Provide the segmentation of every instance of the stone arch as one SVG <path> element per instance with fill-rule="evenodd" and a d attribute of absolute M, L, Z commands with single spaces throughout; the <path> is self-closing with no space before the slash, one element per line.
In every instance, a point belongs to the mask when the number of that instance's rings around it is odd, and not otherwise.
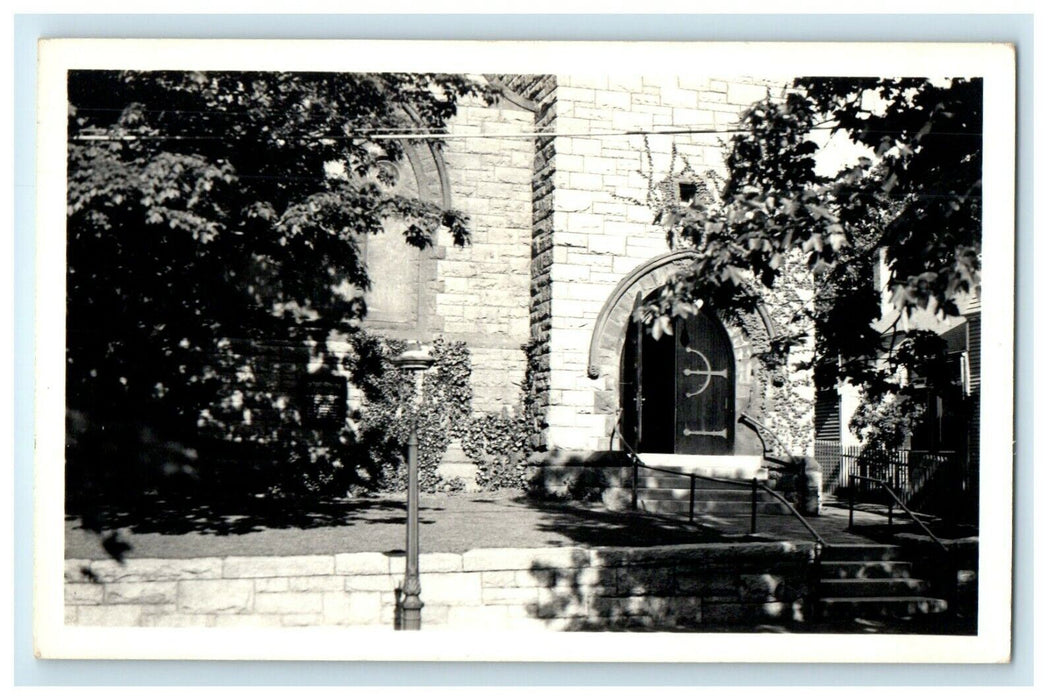
<path fill-rule="evenodd" d="M 443 247 L 438 239 L 432 247 L 419 250 L 404 244 L 401 221 L 393 220 L 385 222 L 381 233 L 361 237 L 360 246 L 372 278 L 385 281 L 364 292 L 370 312 L 363 321 L 365 327 L 381 331 L 393 337 L 419 338 L 431 332 L 435 324 L 435 289 L 438 276 L 437 259 L 443 255 Z M 391 182 L 382 186 L 395 193 L 425 201 L 445 209 L 451 207 L 451 193 L 446 164 L 442 153 L 435 144 L 410 139 L 402 141 L 403 157 L 397 161 L 381 161 L 381 167 L 387 169 Z M 407 105 L 402 109 L 413 123 L 424 125 L 423 120 Z"/>
<path fill-rule="evenodd" d="M 643 263 L 630 272 L 613 290 L 599 312 L 591 339 L 587 370 L 589 378 L 601 380 L 595 388 L 595 404 L 606 413 L 606 431 L 609 435 L 617 424 L 620 407 L 621 356 L 636 296 L 639 292 L 643 298 L 660 288 L 678 268 L 699 257 L 696 251 L 682 250 L 662 254 Z M 749 335 L 739 325 L 722 323 L 732 344 L 736 371 L 736 411 L 738 415 L 750 410 L 759 397 L 754 355 L 756 349 Z M 774 326 L 765 308 L 760 304 L 755 309 L 767 337 L 774 336 Z"/>

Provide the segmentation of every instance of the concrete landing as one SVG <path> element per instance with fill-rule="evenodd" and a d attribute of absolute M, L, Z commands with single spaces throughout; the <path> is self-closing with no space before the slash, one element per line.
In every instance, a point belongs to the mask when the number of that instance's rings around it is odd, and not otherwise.
<path fill-rule="evenodd" d="M 702 476 L 735 479 L 768 478 L 768 470 L 762 467 L 762 456 L 742 455 L 695 455 L 660 453 L 643 453 L 639 455 L 643 464 L 650 467 L 673 469 Z"/>

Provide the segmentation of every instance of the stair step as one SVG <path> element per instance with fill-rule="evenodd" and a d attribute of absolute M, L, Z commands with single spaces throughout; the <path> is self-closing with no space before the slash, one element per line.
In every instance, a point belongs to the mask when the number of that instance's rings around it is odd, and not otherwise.
<path fill-rule="evenodd" d="M 643 464 L 652 467 L 667 469 L 700 475 L 735 479 L 768 478 L 768 469 L 764 467 L 761 456 L 725 455 L 682 455 L 662 453 L 641 453 L 639 456 Z M 653 473 L 649 476 L 661 476 L 661 473 Z M 647 473 L 648 469 L 640 470 Z"/>
<path fill-rule="evenodd" d="M 698 515 L 742 515 L 749 516 L 751 511 L 751 502 L 735 501 L 697 501 L 694 505 L 694 513 Z M 641 510 L 649 513 L 668 514 L 688 514 L 691 505 L 687 496 L 683 499 L 639 499 L 638 503 Z M 759 502 L 757 513 L 764 515 L 783 514 L 787 512 L 786 507 L 777 502 Z"/>
<path fill-rule="evenodd" d="M 826 547 L 822 555 L 825 561 L 836 561 L 840 562 L 857 561 L 870 561 L 875 562 L 901 560 L 903 553 L 900 547 L 896 545 L 857 544 L 833 544 Z"/>
<path fill-rule="evenodd" d="M 696 488 L 695 497 L 697 503 L 707 501 L 738 502 L 750 504 L 752 500 L 751 490 L 717 489 L 704 489 Z M 650 487 L 638 489 L 638 499 L 655 500 L 689 500 L 691 491 L 688 487 Z M 763 492 L 758 493 L 758 502 L 776 502 L 770 494 Z"/>
<path fill-rule="evenodd" d="M 891 579 L 873 578 L 834 578 L 818 580 L 818 594 L 825 598 L 849 598 L 872 597 L 910 596 L 926 593 L 929 587 L 928 582 L 922 579 L 908 578 L 895 578 Z"/>
<path fill-rule="evenodd" d="M 879 579 L 910 578 L 912 566 L 910 561 L 888 560 L 886 561 L 821 561 L 821 579 Z"/>
<path fill-rule="evenodd" d="M 945 612 L 948 607 L 947 602 L 943 599 L 920 596 L 864 596 L 849 598 L 821 598 L 817 600 L 817 616 L 822 619 L 843 619 L 867 617 L 894 618 L 905 618 L 917 615 L 932 614 Z"/>
<path fill-rule="evenodd" d="M 688 488 L 692 480 L 687 473 L 683 476 L 660 473 L 648 473 L 641 471 L 638 476 L 638 488 L 654 487 L 665 488 Z M 736 490 L 750 492 L 751 488 L 750 480 L 746 481 L 743 486 L 725 483 L 702 478 L 696 478 L 695 483 L 697 489 L 730 490 Z M 767 474 L 760 475 L 759 484 L 772 486 Z M 625 484 L 629 487 L 632 482 L 632 477 Z"/>

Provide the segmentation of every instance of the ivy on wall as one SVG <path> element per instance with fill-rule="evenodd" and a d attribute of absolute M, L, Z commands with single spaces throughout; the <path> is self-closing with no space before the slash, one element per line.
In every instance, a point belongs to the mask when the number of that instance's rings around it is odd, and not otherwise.
<path fill-rule="evenodd" d="M 494 490 L 502 488 L 524 488 L 527 482 L 526 460 L 532 449 L 531 441 L 532 435 L 529 419 L 523 415 L 506 416 L 495 414 L 487 414 L 475 417 L 468 422 L 462 435 L 462 445 L 465 452 L 477 466 L 476 483 L 485 490 Z"/>
<path fill-rule="evenodd" d="M 422 491 L 431 492 L 457 486 L 444 483 L 438 472 L 438 467 L 452 438 L 470 417 L 472 393 L 469 377 L 471 372 L 469 351 L 464 343 L 451 343 L 439 338 L 432 343 L 432 353 L 436 360 L 434 367 L 424 375 L 420 404 L 415 401 L 414 374 L 397 368 L 391 361 L 406 349 L 407 343 L 401 340 L 376 337 L 375 343 L 379 346 L 381 371 L 375 375 L 364 376 L 360 387 L 366 399 L 358 417 L 360 439 L 367 447 L 371 461 L 378 466 L 374 488 L 385 491 L 404 491 L 407 486 L 407 468 L 405 447 L 409 439 L 412 422 L 417 419 L 419 484 Z"/>
<path fill-rule="evenodd" d="M 476 483 L 486 490 L 525 487 L 529 476 L 526 465 L 537 429 L 531 386 L 538 362 L 530 344 L 524 347 L 528 360 L 520 406 L 511 414 L 472 414 L 471 357 L 466 344 L 437 338 L 431 345 L 436 364 L 424 374 L 421 401 L 415 406 L 414 378 L 411 373 L 397 369 L 391 361 L 407 348 L 405 341 L 374 336 L 375 360 L 379 366 L 372 372 L 363 372 L 355 380 L 364 396 L 364 404 L 357 417 L 359 437 L 372 467 L 363 471 L 377 474 L 370 487 L 383 491 L 404 491 L 407 486 L 406 447 L 413 417 L 417 416 L 419 485 L 423 492 L 454 491 L 465 487 L 459 479 L 444 480 L 439 472 L 439 466 L 452 440 L 459 439 L 466 455 L 477 465 Z"/>
<path fill-rule="evenodd" d="M 536 446 L 535 442 L 540 432 L 541 419 L 534 387 L 536 378 L 541 368 L 541 341 L 533 340 L 521 347 L 526 357 L 525 375 L 521 383 L 521 395 L 519 408 L 511 415 L 487 414 L 474 417 L 467 422 L 461 436 L 463 450 L 477 466 L 476 483 L 485 490 L 494 490 L 502 488 L 527 488 L 532 473 L 527 464 L 527 459 Z"/>

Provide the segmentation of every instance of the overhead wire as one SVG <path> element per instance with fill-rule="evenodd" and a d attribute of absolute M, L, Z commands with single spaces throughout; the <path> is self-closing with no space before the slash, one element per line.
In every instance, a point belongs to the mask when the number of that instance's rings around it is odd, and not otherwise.
<path fill-rule="evenodd" d="M 751 128 L 737 128 L 682 127 L 684 128 L 575 131 L 553 131 L 541 130 L 518 132 L 504 132 L 454 133 L 432 130 L 398 131 L 391 133 L 385 128 L 364 130 L 351 134 L 319 134 L 307 136 L 277 136 L 287 140 L 343 140 L 360 139 L 383 140 L 449 140 L 566 137 L 575 138 L 632 136 L 702 135 L 721 135 L 752 132 Z M 69 140 L 86 141 L 129 140 L 225 140 L 230 135 L 126 134 L 80 134 L 71 136 Z M 831 131 L 838 128 L 833 126 L 813 126 L 808 131 Z"/>

